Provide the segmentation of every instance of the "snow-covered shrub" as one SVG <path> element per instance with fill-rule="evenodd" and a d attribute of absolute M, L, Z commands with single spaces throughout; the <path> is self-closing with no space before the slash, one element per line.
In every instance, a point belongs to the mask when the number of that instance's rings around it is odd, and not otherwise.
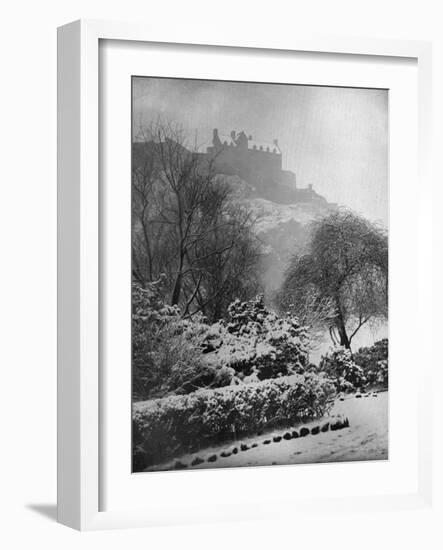
<path fill-rule="evenodd" d="M 253 300 L 243 302 L 236 300 L 228 307 L 228 318 L 226 322 L 220 321 L 209 328 L 205 338 L 204 349 L 208 355 L 207 360 L 212 364 L 217 364 L 234 370 L 238 379 L 249 382 L 304 372 L 308 362 L 308 337 L 306 328 L 301 326 L 295 316 L 280 317 L 265 307 L 263 296 L 259 295 Z"/>
<path fill-rule="evenodd" d="M 343 347 L 335 346 L 332 350 L 321 358 L 319 366 L 319 371 L 324 373 L 334 381 L 337 391 L 342 392 L 348 392 L 353 391 L 364 386 L 366 382 L 363 369 L 354 362 L 352 356 L 351 351 Z"/>
<path fill-rule="evenodd" d="M 252 382 L 305 372 L 308 362 L 308 337 L 306 329 L 299 324 L 297 318 L 289 315 L 281 318 L 266 308 L 262 295 L 248 302 L 234 301 L 229 307 L 228 320 L 208 325 L 203 318 L 196 315 L 189 319 L 182 319 L 178 308 L 164 304 L 162 297 L 162 280 L 143 287 L 134 282 L 133 289 L 133 336 L 134 400 L 162 397 L 171 394 L 189 393 L 201 388 L 213 388 Z"/>
<path fill-rule="evenodd" d="M 375 342 L 373 346 L 360 348 L 354 355 L 354 360 L 358 365 L 362 367 L 367 382 L 367 386 L 372 387 L 388 387 L 388 339 L 382 339 L 382 340 Z"/>
<path fill-rule="evenodd" d="M 323 376 L 312 373 L 296 375 L 254 383 L 229 386 L 213 390 L 200 390 L 190 394 L 175 396 L 135 403 L 133 409 L 134 470 L 139 471 L 153 464 L 159 463 L 183 452 L 193 452 L 214 443 L 250 434 L 269 426 L 285 425 L 289 426 L 297 422 L 319 417 L 325 414 L 333 402 L 335 391 L 333 383 Z"/>
<path fill-rule="evenodd" d="M 389 383 L 388 370 L 388 360 L 382 360 L 378 361 L 375 367 L 368 370 L 365 374 L 368 380 L 368 386 L 375 387 L 380 387 L 387 388 Z"/>
<path fill-rule="evenodd" d="M 264 303 L 263 295 L 257 295 L 254 299 L 243 302 L 238 299 L 231 303 L 228 308 L 228 320 L 227 327 L 229 332 L 233 334 L 256 334 L 262 332 L 264 324 L 270 313 Z"/>
<path fill-rule="evenodd" d="M 161 298 L 163 279 L 143 287 L 135 282 L 132 288 L 132 343 L 134 395 L 135 400 L 163 396 L 169 393 L 187 393 L 199 388 L 211 385 L 216 380 L 221 378 L 223 374 L 202 359 L 201 340 L 206 328 L 199 318 L 192 322 L 181 319 L 178 308 L 166 305 Z"/>
<path fill-rule="evenodd" d="M 162 381 L 165 357 L 160 361 L 159 353 L 162 343 L 166 338 L 170 324 L 179 319 L 179 313 L 177 309 L 164 304 L 161 296 L 164 279 L 162 278 L 155 282 L 149 283 L 143 287 L 137 283 L 133 283 L 132 288 L 132 354 L 134 398 L 145 398 L 150 395 L 161 394 L 160 388 Z M 166 351 L 170 348 L 166 345 Z"/>

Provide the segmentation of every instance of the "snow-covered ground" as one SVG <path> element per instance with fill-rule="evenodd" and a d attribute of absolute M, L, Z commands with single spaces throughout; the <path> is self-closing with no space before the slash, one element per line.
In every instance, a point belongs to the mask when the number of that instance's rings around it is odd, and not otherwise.
<path fill-rule="evenodd" d="M 190 464 L 193 458 L 198 455 L 204 458 L 213 453 L 218 455 L 217 461 L 210 463 L 206 462 L 192 467 L 196 469 L 247 466 L 259 466 L 277 464 L 291 464 L 367 460 L 383 460 L 388 458 L 388 392 L 379 393 L 375 395 L 371 392 L 369 396 L 358 398 L 351 396 L 346 397 L 344 401 L 337 400 L 330 415 L 344 415 L 349 419 L 350 427 L 335 431 L 330 431 L 287 441 L 283 440 L 266 445 L 261 442 L 266 439 L 272 439 L 273 435 L 277 434 L 281 435 L 286 430 L 280 430 L 258 437 L 257 436 L 243 440 L 249 446 L 254 442 L 258 443 L 258 447 L 223 458 L 219 456 L 222 450 L 234 446 L 231 444 L 220 447 L 215 447 L 190 455 L 179 457 L 183 463 Z M 155 468 L 156 469 L 170 469 L 175 461 Z M 319 424 L 319 420 L 311 423 L 305 424 L 307 427 Z"/>
<path fill-rule="evenodd" d="M 264 233 L 275 228 L 280 225 L 293 221 L 300 223 L 301 225 L 305 225 L 312 221 L 315 217 L 315 213 L 311 210 L 307 209 L 305 205 L 297 204 L 283 204 L 275 203 L 269 200 L 261 198 L 256 198 L 252 199 L 247 199 L 248 208 L 257 218 L 255 229 L 258 234 Z"/>

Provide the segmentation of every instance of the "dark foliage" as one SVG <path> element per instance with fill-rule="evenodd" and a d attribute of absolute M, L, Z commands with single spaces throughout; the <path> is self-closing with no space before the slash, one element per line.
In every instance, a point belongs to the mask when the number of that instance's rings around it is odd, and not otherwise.
<path fill-rule="evenodd" d="M 318 370 L 334 381 L 335 386 L 338 392 L 351 392 L 363 387 L 367 383 L 364 374 L 363 369 L 354 362 L 350 351 L 342 347 L 337 347 L 321 358 Z"/>
<path fill-rule="evenodd" d="M 383 339 L 374 343 L 373 346 L 360 348 L 353 356 L 354 361 L 362 368 L 366 379 L 366 385 L 369 387 L 388 387 L 388 339 Z"/>

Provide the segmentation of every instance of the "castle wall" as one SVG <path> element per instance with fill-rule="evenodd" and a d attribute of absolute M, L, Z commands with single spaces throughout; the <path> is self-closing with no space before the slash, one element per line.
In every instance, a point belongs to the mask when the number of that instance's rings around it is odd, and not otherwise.
<path fill-rule="evenodd" d="M 214 130 L 214 146 L 208 147 L 206 152 L 192 152 L 183 148 L 185 153 L 199 158 L 201 169 L 207 173 L 209 161 L 214 161 L 213 169 L 215 173 L 237 176 L 256 188 L 257 195 L 281 204 L 291 204 L 298 203 L 307 205 L 312 204 L 328 205 L 326 199 L 315 192 L 311 185 L 304 189 L 298 189 L 296 183 L 296 175 L 292 171 L 282 170 L 282 153 L 251 148 L 251 144 L 255 147 L 257 142 L 253 142 L 242 133 L 231 144 L 228 140 L 222 144 L 216 130 Z M 143 158 L 152 154 L 151 149 L 157 145 L 152 142 L 133 142 L 133 161 L 135 165 L 143 163 Z M 275 150 L 279 151 L 277 142 L 274 140 Z"/>
<path fill-rule="evenodd" d="M 208 155 L 214 160 L 215 171 L 229 175 L 237 175 L 243 179 L 252 183 L 258 178 L 262 180 L 278 181 L 282 166 L 282 158 L 280 154 L 263 151 L 230 146 L 224 146 L 221 148 L 208 147 Z"/>

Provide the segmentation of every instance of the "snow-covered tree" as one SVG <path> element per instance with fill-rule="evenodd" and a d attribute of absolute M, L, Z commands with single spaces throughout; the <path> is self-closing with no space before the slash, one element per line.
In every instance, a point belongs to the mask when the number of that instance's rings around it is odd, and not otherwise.
<path fill-rule="evenodd" d="M 382 228 L 347 210 L 340 209 L 319 220 L 313 222 L 311 238 L 306 250 L 294 257 L 289 267 L 280 295 L 281 303 L 303 304 L 307 295 L 313 294 L 318 305 L 326 304 L 328 308 L 332 305 L 333 309 L 332 315 L 328 315 L 320 320 L 329 330 L 333 342 L 350 349 L 353 338 L 363 325 L 387 316 L 388 266 L 388 242 L 386 233 Z"/>

